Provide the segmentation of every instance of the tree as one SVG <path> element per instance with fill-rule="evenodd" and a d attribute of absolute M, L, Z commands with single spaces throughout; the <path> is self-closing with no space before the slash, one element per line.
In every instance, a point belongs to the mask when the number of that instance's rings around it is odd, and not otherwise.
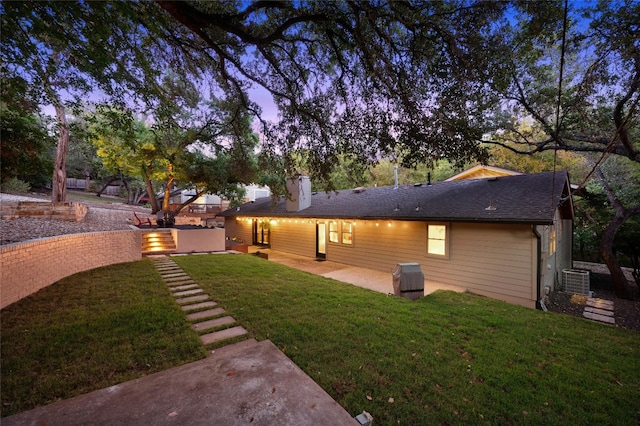
<path fill-rule="evenodd" d="M 22 78 L 8 79 L 3 71 L 0 75 L 2 82 L 1 87 L 0 110 L 0 155 L 1 159 L 0 168 L 0 178 L 3 182 L 11 178 L 16 178 L 26 182 L 33 186 L 43 187 L 52 169 L 52 164 L 50 160 L 50 149 L 54 146 L 47 129 L 47 120 L 38 113 L 38 104 L 24 95 L 26 91 L 26 82 Z"/>
<path fill-rule="evenodd" d="M 160 0 L 153 2 L 3 2 L 3 33 L 19 34 L 2 53 L 19 72 L 27 72 L 53 103 L 56 98 L 45 89 L 62 80 L 46 80 L 50 75 L 71 77 L 64 88 L 80 90 L 88 75 L 110 96 L 130 94 L 131 101 L 151 111 L 162 105 L 164 73 L 169 70 L 185 80 L 201 81 L 230 107 L 226 110 L 241 128 L 245 114 L 258 117 L 263 135 L 261 164 L 282 168 L 266 177 L 282 189 L 282 176 L 303 168 L 326 181 L 342 157 L 366 164 L 390 157 L 405 166 L 432 165 L 438 160 L 447 159 L 457 165 L 487 159 L 486 141 L 523 153 L 564 150 L 622 155 L 638 163 L 638 148 L 631 135 L 637 124 L 638 89 L 640 85 L 636 19 L 640 5 L 632 1 L 587 3 L 584 8 L 587 26 L 560 1 L 536 2 L 490 2 L 475 0 L 372 2 L 259 1 L 176 2 Z M 268 90 L 279 109 L 279 123 L 262 121 L 260 110 L 250 99 L 250 89 L 256 85 Z M 601 248 L 618 288 L 624 288 L 608 242 Z M 518 131 L 522 120 L 534 121 L 536 138 Z M 518 136 L 508 143 L 487 136 L 507 131 Z M 622 206 L 626 219 L 637 213 L 636 206 Z M 618 228 L 604 234 L 606 242 L 612 240 Z M 601 121 L 606 112 L 610 121 Z"/>
<path fill-rule="evenodd" d="M 169 43 L 211 58 L 220 80 L 237 89 L 244 101 L 248 98 L 246 88 L 256 84 L 266 88 L 279 108 L 280 120 L 277 126 L 262 122 L 266 142 L 262 149 L 286 156 L 285 166 L 305 168 L 326 179 L 341 158 L 352 156 L 362 162 L 373 161 L 392 153 L 400 153 L 402 164 L 409 166 L 445 158 L 460 163 L 485 157 L 485 150 L 477 142 L 487 129 L 483 124 L 482 113 L 494 100 L 484 86 L 501 68 L 493 61 L 493 40 L 500 35 L 499 23 L 509 4 L 498 2 L 294 2 L 178 2 L 158 1 L 158 5 L 197 36 L 198 44 L 190 37 L 186 39 L 173 38 Z M 307 160 L 304 165 L 295 165 L 295 158 Z M 306 150 L 308 155 L 296 156 L 300 150 Z"/>
<path fill-rule="evenodd" d="M 93 142 L 106 167 L 113 173 L 119 173 L 125 176 L 137 176 L 144 180 L 149 195 L 153 213 L 163 210 L 170 221 L 190 204 L 206 193 L 213 193 L 231 197 L 239 194 L 238 184 L 252 182 L 256 176 L 254 152 L 258 139 L 251 129 L 251 118 L 240 108 L 235 109 L 225 101 L 219 99 L 205 100 L 201 92 L 193 82 L 176 79 L 174 75 L 167 75 L 164 82 L 164 99 L 147 119 L 152 125 L 136 120 L 132 114 L 111 108 L 100 108 L 94 119 Z M 192 189 L 194 195 L 176 207 L 170 205 L 171 194 L 177 183 L 183 189 Z M 163 191 L 162 204 L 157 204 L 155 183 L 162 183 Z"/>
<path fill-rule="evenodd" d="M 158 80 L 164 70 L 173 68 L 184 71 L 189 68 L 173 66 L 180 63 L 180 52 L 176 51 L 174 55 L 164 51 L 161 40 L 152 38 L 148 28 L 155 29 L 154 35 L 165 30 L 154 26 L 157 7 L 146 2 L 86 2 L 19 1 L 0 3 L 0 24 L 2 28 L 1 59 L 8 78 L 23 78 L 26 82 L 25 93 L 42 105 L 52 105 L 55 111 L 57 140 L 52 187 L 52 201 L 64 201 L 66 194 L 66 160 L 70 131 L 67 119 L 67 110 L 78 106 L 89 94 L 97 91 L 117 103 L 153 102 Z M 146 28 L 140 25 L 139 15 L 144 15 L 150 24 Z"/>
<path fill-rule="evenodd" d="M 617 296 L 630 298 L 632 294 L 614 252 L 614 242 L 617 234 L 626 221 L 640 213 L 639 200 L 624 199 L 613 189 L 611 177 L 600 168 L 608 157 L 623 157 L 638 166 L 640 162 L 640 144 L 638 140 L 638 102 L 640 98 L 640 48 L 637 35 L 638 26 L 636 17 L 640 14 L 640 3 L 629 1 L 601 1 L 596 4 L 589 3 L 579 12 L 590 21 L 588 26 L 575 20 L 567 7 L 563 16 L 552 15 L 534 27 L 529 19 L 521 20 L 518 28 L 505 27 L 503 47 L 506 53 L 503 66 L 508 69 L 511 79 L 492 85 L 495 95 L 503 100 L 500 105 L 501 111 L 495 114 L 494 128 L 501 130 L 489 143 L 496 144 L 520 154 L 531 155 L 536 153 L 566 151 L 596 154 L 590 176 L 595 176 L 614 211 L 612 218 L 601 234 L 600 255 L 609 268 Z M 522 131 L 522 122 L 533 123 L 525 127 L 531 131 Z"/>

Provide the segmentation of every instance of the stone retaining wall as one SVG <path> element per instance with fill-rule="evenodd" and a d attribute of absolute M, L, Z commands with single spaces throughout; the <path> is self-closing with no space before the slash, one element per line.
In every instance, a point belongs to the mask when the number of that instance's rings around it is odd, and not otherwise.
<path fill-rule="evenodd" d="M 136 261 L 141 259 L 141 234 L 139 230 L 131 230 L 85 233 L 59 236 L 0 246 L 0 309 L 1 309 L 66 277 L 76 273 L 112 264 Z"/>
<path fill-rule="evenodd" d="M 72 221 L 82 221 L 87 213 L 88 209 L 85 204 L 73 202 L 64 202 L 58 203 L 31 201 L 15 201 L 11 202 L 2 202 L 0 213 L 3 219 L 9 219 L 19 217 L 31 217 Z"/>

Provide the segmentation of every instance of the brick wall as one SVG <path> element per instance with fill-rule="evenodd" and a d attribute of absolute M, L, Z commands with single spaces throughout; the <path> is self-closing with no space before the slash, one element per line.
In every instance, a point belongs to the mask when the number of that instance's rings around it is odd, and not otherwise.
<path fill-rule="evenodd" d="M 76 273 L 112 264 L 141 260 L 141 231 L 131 230 L 85 233 L 39 239 L 21 243 L 10 244 L 0 247 L 0 309 L 5 307 L 61 279 Z"/>

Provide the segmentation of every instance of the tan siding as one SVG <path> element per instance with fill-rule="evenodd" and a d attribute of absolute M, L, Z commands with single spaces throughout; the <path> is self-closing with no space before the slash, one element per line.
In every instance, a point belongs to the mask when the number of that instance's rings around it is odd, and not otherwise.
<path fill-rule="evenodd" d="M 529 306 L 534 306 L 537 293 L 536 289 L 535 240 L 530 226 L 522 225 L 449 223 L 449 259 L 429 257 L 426 253 L 426 224 L 422 222 L 396 221 L 368 221 L 356 220 L 354 230 L 354 245 L 327 243 L 327 260 L 378 270 L 391 272 L 397 263 L 412 262 L 420 263 L 427 280 L 463 287 L 477 293 Z M 299 219 L 280 220 L 271 226 L 271 247 L 276 250 L 315 258 L 316 243 L 315 220 Z M 234 220 L 227 229 L 227 237 L 232 232 L 244 235 L 238 228 L 246 223 L 241 221 L 239 226 Z M 251 225 L 247 223 L 248 237 L 250 242 Z"/>
<path fill-rule="evenodd" d="M 231 239 L 235 238 L 243 240 L 247 244 L 253 244 L 252 233 L 252 224 L 244 219 L 228 218 L 225 222 L 225 234 L 226 238 Z"/>
<path fill-rule="evenodd" d="M 316 253 L 315 228 L 315 220 L 294 220 L 289 221 L 279 220 L 272 224 L 271 229 L 271 249 L 309 257 L 315 257 Z"/>
<path fill-rule="evenodd" d="M 426 253 L 426 227 L 425 223 L 393 221 L 389 227 L 387 222 L 378 222 L 379 226 L 375 226 L 376 222 L 358 221 L 355 230 L 353 247 L 329 243 L 326 259 L 334 261 L 378 270 L 391 271 L 398 262 L 419 262 L 427 280 L 464 287 L 476 292 L 489 295 L 502 294 L 511 300 L 520 299 L 527 301 L 535 300 L 535 269 L 532 263 L 533 250 L 531 227 L 522 225 L 463 224 L 454 223 L 449 226 L 450 258 L 446 259 L 428 257 Z"/>

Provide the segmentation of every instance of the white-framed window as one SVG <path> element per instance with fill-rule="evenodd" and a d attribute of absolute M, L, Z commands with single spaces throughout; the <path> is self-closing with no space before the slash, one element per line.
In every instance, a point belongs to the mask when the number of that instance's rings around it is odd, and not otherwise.
<path fill-rule="evenodd" d="M 351 245 L 353 244 L 353 223 L 351 222 L 342 222 L 342 226 L 341 233 L 342 237 L 341 240 L 342 244 Z"/>
<path fill-rule="evenodd" d="M 427 255 L 429 256 L 449 259 L 449 224 L 427 224 Z"/>
<path fill-rule="evenodd" d="M 353 222 L 345 221 L 330 221 L 329 224 L 329 242 L 334 244 L 353 245 L 354 231 L 355 227 Z"/>
<path fill-rule="evenodd" d="M 334 243 L 339 243 L 339 226 L 338 222 L 332 221 L 330 222 L 329 223 L 329 242 Z"/>

